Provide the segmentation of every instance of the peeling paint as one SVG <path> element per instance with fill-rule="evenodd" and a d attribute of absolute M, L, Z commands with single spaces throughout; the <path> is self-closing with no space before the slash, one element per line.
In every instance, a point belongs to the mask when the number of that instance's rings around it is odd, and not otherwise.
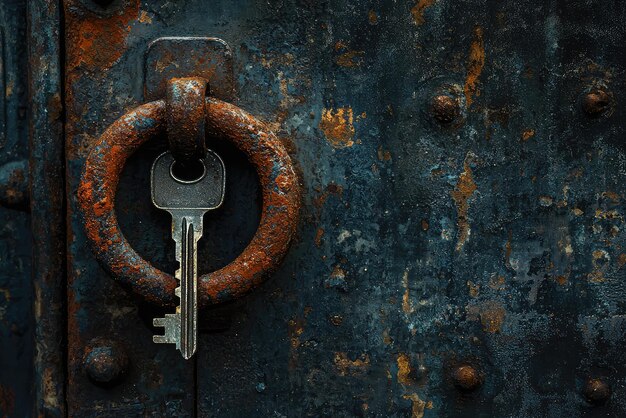
<path fill-rule="evenodd" d="M 367 354 L 363 354 L 353 360 L 344 352 L 335 352 L 333 360 L 334 364 L 339 376 L 358 375 L 365 373 L 368 369 L 370 365 L 370 359 Z"/>
<path fill-rule="evenodd" d="M 436 3 L 437 0 L 417 0 L 417 3 L 412 7 L 411 12 L 414 24 L 418 26 L 422 25 L 425 21 L 424 17 L 424 13 L 426 9 Z"/>
<path fill-rule="evenodd" d="M 456 250 L 460 251 L 468 240 L 471 232 L 468 216 L 469 204 L 469 200 L 477 189 L 476 185 L 473 178 L 473 174 L 470 163 L 475 157 L 472 153 L 467 153 L 464 163 L 464 170 L 460 175 L 456 186 L 451 195 L 457 207 L 457 223 L 458 229 Z"/>
<path fill-rule="evenodd" d="M 321 119 L 319 126 L 326 138 L 333 148 L 339 149 L 353 146 L 355 133 L 353 111 L 351 107 L 342 107 L 337 109 L 323 109 Z"/>

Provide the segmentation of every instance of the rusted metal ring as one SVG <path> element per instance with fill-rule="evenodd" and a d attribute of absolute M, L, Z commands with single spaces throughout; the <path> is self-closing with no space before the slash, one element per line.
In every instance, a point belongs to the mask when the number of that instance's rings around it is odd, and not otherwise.
<path fill-rule="evenodd" d="M 186 164 L 202 159 L 206 156 L 205 133 L 205 101 L 207 82 L 202 78 L 173 78 L 167 81 L 166 96 L 166 125 L 169 147 L 176 161 Z"/>
<path fill-rule="evenodd" d="M 260 284 L 281 262 L 295 233 L 300 203 L 300 195 L 298 178 L 291 159 L 281 141 L 261 122 L 240 108 L 213 98 L 207 98 L 205 104 L 205 128 L 208 135 L 231 142 L 245 154 L 258 173 L 262 189 L 262 212 L 259 226 L 251 242 L 235 260 L 220 270 L 199 277 L 199 304 L 205 306 L 228 301 L 243 295 Z M 120 230 L 114 208 L 115 195 L 121 173 L 127 159 L 138 147 L 149 139 L 166 131 L 165 101 L 161 100 L 141 105 L 122 116 L 109 127 L 92 147 L 85 161 L 84 170 L 78 189 L 78 203 L 83 216 L 87 237 L 99 262 L 114 278 L 148 301 L 165 306 L 176 305 L 174 293 L 177 282 L 173 276 L 156 268 L 136 253 Z"/>

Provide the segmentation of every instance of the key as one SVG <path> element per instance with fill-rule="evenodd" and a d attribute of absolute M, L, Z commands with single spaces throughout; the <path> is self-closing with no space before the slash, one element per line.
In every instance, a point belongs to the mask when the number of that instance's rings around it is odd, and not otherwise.
<path fill-rule="evenodd" d="M 180 263 L 175 275 L 180 285 L 174 290 L 180 301 L 174 314 L 166 314 L 164 318 L 154 318 L 153 323 L 154 327 L 164 327 L 164 334 L 152 336 L 155 343 L 174 343 L 185 359 L 191 358 L 197 349 L 197 243 L 202 236 L 204 215 L 207 211 L 218 208 L 223 202 L 225 186 L 225 167 L 219 156 L 209 149 L 206 156 L 198 162 L 198 178 L 189 180 L 178 173 L 173 155 L 169 152 L 162 153 L 153 164 L 151 172 L 151 192 L 153 204 L 158 208 L 168 211 L 172 217 L 172 237 L 176 244 L 176 260 Z"/>

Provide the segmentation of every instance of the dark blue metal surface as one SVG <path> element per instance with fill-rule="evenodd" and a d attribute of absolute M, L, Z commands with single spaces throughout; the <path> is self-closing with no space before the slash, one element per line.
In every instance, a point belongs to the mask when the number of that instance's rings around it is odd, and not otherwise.
<path fill-rule="evenodd" d="M 274 0 L 211 1 L 63 0 L 68 221 L 68 270 L 67 415 L 72 416 L 173 416 L 570 417 L 626 417 L 625 283 L 624 180 L 626 173 L 624 118 L 626 6 L 620 2 L 535 0 L 489 2 L 476 0 L 338 1 Z M 285 137 L 302 176 L 304 198 L 298 237 L 281 269 L 259 290 L 234 303 L 202 312 L 200 350 L 193 362 L 184 362 L 173 348 L 151 344 L 151 318 L 159 315 L 120 288 L 97 264 L 87 246 L 75 194 L 86 151 L 113 120 L 144 101 L 143 64 L 149 43 L 158 37 L 191 35 L 223 38 L 233 50 L 237 105 L 264 120 Z M 2 208 L 0 251 L 0 412 L 7 416 L 28 416 L 32 349 L 28 341 L 30 305 L 28 215 Z M 228 181 L 225 205 L 207 218 L 199 256 L 201 274 L 225 266 L 246 248 L 259 219 L 258 179 L 240 151 L 208 141 L 225 161 Z M 139 254 L 166 272 L 175 270 L 169 218 L 151 206 L 148 168 L 165 146 L 165 137 L 143 145 L 126 165 L 117 194 L 116 211 L 122 230 Z M 25 57 L 19 35 L 25 31 L 24 2 L 4 1 L 0 11 L 3 23 L 7 114 L 2 163 L 26 158 L 25 92 Z M 59 368 L 52 381 L 65 382 Z"/>
<path fill-rule="evenodd" d="M 0 5 L 0 18 L 2 49 L 0 72 L 0 143 L 0 162 L 2 166 L 0 177 L 1 201 L 13 208 L 0 207 L 0 417 L 29 417 L 33 399 L 31 391 L 33 380 L 33 336 L 31 273 L 31 240 L 29 216 L 23 210 L 28 208 L 28 131 L 27 108 L 28 104 L 26 22 L 25 1 L 2 1 Z"/>

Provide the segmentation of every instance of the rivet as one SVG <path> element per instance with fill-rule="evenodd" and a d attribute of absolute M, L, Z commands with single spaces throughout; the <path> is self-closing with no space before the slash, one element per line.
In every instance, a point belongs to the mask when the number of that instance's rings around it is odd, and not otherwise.
<path fill-rule="evenodd" d="M 588 402 L 595 405 L 601 405 L 607 402 L 611 395 L 611 389 L 609 384 L 603 380 L 598 378 L 590 378 L 585 384 L 583 390 L 583 394 Z"/>
<path fill-rule="evenodd" d="M 594 118 L 599 117 L 606 113 L 610 107 L 611 103 L 611 97 L 606 91 L 602 90 L 592 90 L 585 95 L 582 100 L 582 107 L 585 113 L 590 117 Z"/>
<path fill-rule="evenodd" d="M 478 370 L 473 367 L 469 365 L 463 365 L 456 368 L 453 373 L 453 377 L 454 383 L 457 388 L 462 391 L 469 392 L 476 390 L 480 386 L 482 382 L 481 376 Z"/>
<path fill-rule="evenodd" d="M 103 384 L 112 384 L 120 380 L 127 370 L 129 361 L 125 351 L 118 343 L 97 339 L 88 345 L 84 358 L 84 366 L 90 379 L 96 383 Z"/>
<path fill-rule="evenodd" d="M 431 111 L 433 116 L 439 123 L 444 124 L 448 124 L 454 121 L 458 116 L 460 112 L 458 100 L 448 95 L 440 95 L 433 97 L 431 103 Z"/>

